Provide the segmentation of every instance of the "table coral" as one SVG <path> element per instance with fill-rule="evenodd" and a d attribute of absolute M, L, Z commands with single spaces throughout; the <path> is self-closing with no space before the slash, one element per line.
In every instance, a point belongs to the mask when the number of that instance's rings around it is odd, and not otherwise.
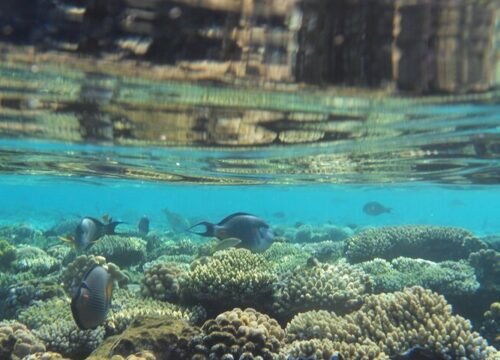
<path fill-rule="evenodd" d="M 349 238 L 346 244 L 346 257 L 351 262 L 360 262 L 380 258 L 388 260 L 401 256 L 405 257 L 420 258 L 436 261 L 467 259 L 470 253 L 484 249 L 487 245 L 468 231 L 460 228 L 422 225 L 405 225 L 403 226 L 392 226 L 367 229 Z"/>
<path fill-rule="evenodd" d="M 105 257 L 109 262 L 113 262 L 120 266 L 128 266 L 138 264 L 142 262 L 146 259 L 146 242 L 140 238 L 117 235 L 106 235 L 101 238 L 92 245 L 88 250 L 88 254 Z"/>
<path fill-rule="evenodd" d="M 248 306 L 253 305 L 258 306 L 272 293 L 272 286 L 276 279 L 275 275 L 269 262 L 260 254 L 255 254 L 246 249 L 229 249 L 224 251 L 217 252 L 214 256 L 206 258 L 206 262 L 201 262 L 187 273 L 185 280 L 182 285 L 183 298 L 192 298 L 198 301 L 216 306 L 230 307 L 243 304 Z"/>
<path fill-rule="evenodd" d="M 274 288 L 273 297 L 273 310 L 280 316 L 288 317 L 300 312 L 315 309 L 323 309 L 341 312 L 348 312 L 362 305 L 364 296 L 372 290 L 372 280 L 365 272 L 343 261 L 334 264 L 320 264 L 313 266 L 304 266 L 295 270 L 282 279 Z"/>
<path fill-rule="evenodd" d="M 199 343 L 194 349 L 194 354 L 192 358 L 197 360 L 208 359 L 259 359 L 268 360 L 277 359 L 285 333 L 277 321 L 264 314 L 250 308 L 244 310 L 236 308 L 218 315 L 215 319 L 208 320 L 202 327 L 203 335 Z"/>
<path fill-rule="evenodd" d="M 286 337 L 289 351 L 293 351 L 293 355 L 303 355 L 296 341 L 301 341 L 317 339 L 331 341 L 316 344 L 317 349 L 310 342 L 309 351 L 339 351 L 344 358 L 386 358 L 403 352 L 418 345 L 441 354 L 446 358 L 461 359 L 493 359 L 500 354 L 477 333 L 473 331 L 470 322 L 460 316 L 452 314 L 451 307 L 442 296 L 420 287 L 413 287 L 400 292 L 368 296 L 360 309 L 343 317 L 324 311 L 313 311 L 296 315 L 286 327 Z M 364 345 L 369 353 L 359 353 Z"/>
<path fill-rule="evenodd" d="M 390 261 L 382 259 L 376 259 L 358 264 L 359 267 L 372 276 L 375 285 L 374 292 L 389 292 L 402 290 L 406 287 L 418 285 L 445 295 L 458 295 L 473 294 L 480 287 L 473 269 L 466 261 L 448 261 L 437 263 L 428 260 L 399 257 Z"/>
<path fill-rule="evenodd" d="M 16 258 L 12 265 L 16 271 L 25 272 L 29 271 L 38 276 L 43 276 L 61 268 L 61 262 L 55 258 L 49 255 L 39 247 L 23 245 L 16 248 Z"/>
<path fill-rule="evenodd" d="M 27 356 L 35 353 L 45 351 L 45 346 L 26 326 L 16 321 L 2 321 L 0 324 L 0 359 L 7 359 L 18 360 L 23 359 Z"/>

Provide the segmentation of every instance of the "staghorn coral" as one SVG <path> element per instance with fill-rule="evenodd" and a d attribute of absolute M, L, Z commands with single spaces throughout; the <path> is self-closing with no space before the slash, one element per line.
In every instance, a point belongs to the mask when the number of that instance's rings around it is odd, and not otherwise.
<path fill-rule="evenodd" d="M 9 268 L 10 264 L 16 259 L 16 252 L 15 247 L 11 245 L 8 241 L 4 239 L 0 239 L 0 268 L 5 270 Z"/>
<path fill-rule="evenodd" d="M 44 341 L 48 349 L 62 354 L 69 357 L 78 357 L 87 355 L 96 348 L 104 339 L 105 330 L 102 325 L 93 330 L 80 330 L 74 322 L 72 316 L 68 299 L 63 299 L 55 298 L 46 301 L 38 303 L 20 312 L 19 316 L 19 320 L 31 328 L 34 334 Z"/>
<path fill-rule="evenodd" d="M 101 238 L 90 247 L 87 252 L 92 255 L 101 256 L 105 257 L 109 261 L 115 263 L 120 266 L 128 266 L 138 264 L 144 261 L 146 257 L 146 242 L 140 238 L 116 235 L 106 235 Z"/>
<path fill-rule="evenodd" d="M 372 276 L 374 283 L 374 292 L 390 292 L 402 290 L 406 287 L 418 285 L 440 293 L 446 295 L 460 295 L 473 294 L 479 287 L 473 268 L 464 261 L 448 261 L 437 263 L 426 260 L 400 257 L 389 261 L 381 259 L 376 259 L 358 264 L 360 268 Z"/>
<path fill-rule="evenodd" d="M 42 276 L 58 270 L 61 266 L 61 262 L 49 255 L 43 250 L 37 247 L 33 246 L 21 245 L 16 250 L 16 260 L 12 264 L 15 271 L 25 272 L 29 271 L 38 276 Z"/>
<path fill-rule="evenodd" d="M 500 294 L 500 252 L 490 249 L 486 250 L 480 250 L 469 255 L 469 262 L 474 268 L 482 289 Z"/>
<path fill-rule="evenodd" d="M 424 347 L 441 354 L 446 358 L 461 359 L 492 359 L 500 355 L 493 347 L 488 346 L 487 342 L 477 333 L 472 331 L 472 327 L 469 321 L 457 315 L 452 315 L 451 307 L 442 296 L 420 287 L 412 287 L 400 292 L 368 296 L 360 309 L 343 317 L 324 311 L 313 311 L 296 315 L 286 327 L 286 341 L 292 344 L 293 355 L 302 355 L 296 341 L 319 339 L 331 340 L 314 349 L 314 344 L 309 343 L 309 351 L 321 351 L 324 345 L 329 352 L 338 351 L 345 359 L 358 358 L 386 358 L 403 352 L 417 345 Z M 359 353 L 363 346 L 367 346 L 363 353 Z"/>
<path fill-rule="evenodd" d="M 117 281 L 120 286 L 123 286 L 129 281 L 125 274 L 121 272 L 119 267 L 112 263 L 106 263 L 106 259 L 104 257 L 91 255 L 80 255 L 66 267 L 61 276 L 61 280 L 64 288 L 71 295 L 80 284 L 83 277 L 89 269 L 96 265 L 100 265 L 107 269 L 115 281 Z"/>
<path fill-rule="evenodd" d="M 391 226 L 364 230 L 348 239 L 346 245 L 346 257 L 351 262 L 359 262 L 371 260 L 375 258 L 382 258 L 388 260 L 401 256 L 405 257 L 420 258 L 435 261 L 466 259 L 470 253 L 483 249 L 488 246 L 468 231 L 460 228 L 422 225 L 406 225 L 404 226 Z"/>
<path fill-rule="evenodd" d="M 141 285 L 141 291 L 143 296 L 160 300 L 176 302 L 179 299 L 181 279 L 186 275 L 186 269 L 174 263 L 156 263 L 156 264 L 145 269 L 144 276 Z"/>
<path fill-rule="evenodd" d="M 480 332 L 483 335 L 487 338 L 491 345 L 495 346 L 496 348 L 500 348 L 500 302 L 493 302 L 490 307 L 484 314 L 484 318 L 481 325 Z"/>
<path fill-rule="evenodd" d="M 45 346 L 26 326 L 16 321 L 2 321 L 0 324 L 0 358 L 5 359 L 20 360 L 31 354 L 45 351 Z"/>
<path fill-rule="evenodd" d="M 156 317 L 147 316 L 135 319 L 125 331 L 121 334 L 107 338 L 87 359 L 89 360 L 112 359 L 143 359 L 170 360 L 178 360 L 189 359 L 189 346 L 192 338 L 200 334 L 199 328 L 195 327 L 180 319 L 173 318 L 168 316 Z"/>
<path fill-rule="evenodd" d="M 168 317 L 172 319 L 178 319 L 186 321 L 193 324 L 204 322 L 206 315 L 205 310 L 200 306 L 195 306 L 190 308 L 186 308 L 165 302 L 151 299 L 145 299 L 134 296 L 130 291 L 123 289 L 119 289 L 113 292 L 113 299 L 109 314 L 104 324 L 107 334 L 116 334 L 121 332 L 136 318 L 144 316 L 155 316 Z"/>
<path fill-rule="evenodd" d="M 208 320 L 202 327 L 203 335 L 199 342 L 194 348 L 194 354 L 193 359 L 259 359 L 268 360 L 277 359 L 281 347 L 281 343 L 284 337 L 284 332 L 278 322 L 267 315 L 260 313 L 253 309 L 249 308 L 244 310 L 236 308 L 218 315 L 215 319 Z"/>
<path fill-rule="evenodd" d="M 270 295 L 272 291 L 272 285 L 276 278 L 268 261 L 261 254 L 254 254 L 246 249 L 230 249 L 218 252 L 212 257 L 206 258 L 206 262 L 200 262 L 189 271 L 181 287 L 183 297 L 188 299 L 193 298 L 203 303 L 227 307 L 242 304 L 248 305 L 252 304 L 259 305 L 263 299 Z"/>
<path fill-rule="evenodd" d="M 295 244 L 274 242 L 262 255 L 269 262 L 273 269 L 278 274 L 282 274 L 293 270 L 297 267 L 306 264 L 307 260 L 311 255 L 311 253 L 302 249 Z"/>
<path fill-rule="evenodd" d="M 287 317 L 298 312 L 316 309 L 322 309 L 343 312 L 350 311 L 361 305 L 366 294 L 370 292 L 372 287 L 371 278 L 363 271 L 342 260 L 335 264 L 322 264 L 301 267 L 288 274 L 275 287 L 273 294 L 273 310 L 281 316 Z"/>

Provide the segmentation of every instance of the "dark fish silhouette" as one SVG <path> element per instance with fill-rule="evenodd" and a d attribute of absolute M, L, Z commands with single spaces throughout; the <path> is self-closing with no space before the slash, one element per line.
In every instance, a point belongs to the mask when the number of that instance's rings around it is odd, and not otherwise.
<path fill-rule="evenodd" d="M 415 346 L 402 354 L 396 355 L 390 358 L 392 360 L 445 360 L 446 358 L 440 354 L 436 352 L 423 348 L 419 346 Z"/>
<path fill-rule="evenodd" d="M 103 323 L 109 310 L 112 298 L 113 284 L 111 276 L 103 267 L 96 265 L 89 270 L 84 276 L 80 285 L 75 292 L 71 302 L 71 308 L 73 317 L 77 326 L 81 329 L 93 329 Z"/>
<path fill-rule="evenodd" d="M 150 221 L 148 217 L 147 216 L 143 216 L 140 220 L 138 224 L 138 231 L 140 235 L 144 236 L 148 234 L 149 233 L 149 229 Z"/>
<path fill-rule="evenodd" d="M 240 247 L 246 248 L 251 250 L 260 251 L 266 250 L 273 242 L 274 235 L 268 224 L 263 219 L 247 213 L 235 213 L 225 218 L 217 224 L 210 223 L 205 221 L 197 224 L 189 228 L 188 231 L 202 236 L 215 237 L 221 240 L 232 238 L 236 238 L 241 240 Z M 197 232 L 190 230 L 198 226 L 205 226 L 205 232 Z"/>
<path fill-rule="evenodd" d="M 367 215 L 376 216 L 380 215 L 384 213 L 390 213 L 392 209 L 384 206 L 378 202 L 367 202 L 363 207 L 363 212 L 367 214 Z"/>
<path fill-rule="evenodd" d="M 60 239 L 75 246 L 77 249 L 82 250 L 87 249 L 92 243 L 96 241 L 101 237 L 105 235 L 111 234 L 115 234 L 115 227 L 122 222 L 118 221 L 114 221 L 113 222 L 111 218 L 107 218 L 108 222 L 104 224 L 100 221 L 94 218 L 90 217 L 84 217 L 79 223 L 76 228 L 74 237 L 68 236 L 64 237 L 60 237 Z"/>

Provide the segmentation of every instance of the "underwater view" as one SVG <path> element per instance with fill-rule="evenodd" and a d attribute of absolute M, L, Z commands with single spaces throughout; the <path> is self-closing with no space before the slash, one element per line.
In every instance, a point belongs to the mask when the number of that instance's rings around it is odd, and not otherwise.
<path fill-rule="evenodd" d="M 500 5 L 494 0 L 108 0 L 0 0 L 0 360 L 254 360 L 500 360 Z"/>

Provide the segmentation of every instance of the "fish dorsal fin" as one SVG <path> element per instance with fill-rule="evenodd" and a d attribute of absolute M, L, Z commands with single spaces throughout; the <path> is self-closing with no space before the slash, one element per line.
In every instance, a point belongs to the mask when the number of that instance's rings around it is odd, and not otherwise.
<path fill-rule="evenodd" d="M 234 213 L 230 215 L 229 215 L 220 221 L 217 225 L 223 225 L 233 218 L 239 216 L 256 216 L 251 214 L 243 212 L 236 212 L 238 213 Z"/>
<path fill-rule="evenodd" d="M 100 220 L 90 216 L 86 216 L 84 217 L 93 221 L 93 222 L 100 226 L 104 226 L 103 222 Z"/>
<path fill-rule="evenodd" d="M 107 223 L 111 223 L 112 221 L 112 217 L 108 214 L 103 214 L 101 217 L 101 218 L 103 221 L 103 222 Z"/>

